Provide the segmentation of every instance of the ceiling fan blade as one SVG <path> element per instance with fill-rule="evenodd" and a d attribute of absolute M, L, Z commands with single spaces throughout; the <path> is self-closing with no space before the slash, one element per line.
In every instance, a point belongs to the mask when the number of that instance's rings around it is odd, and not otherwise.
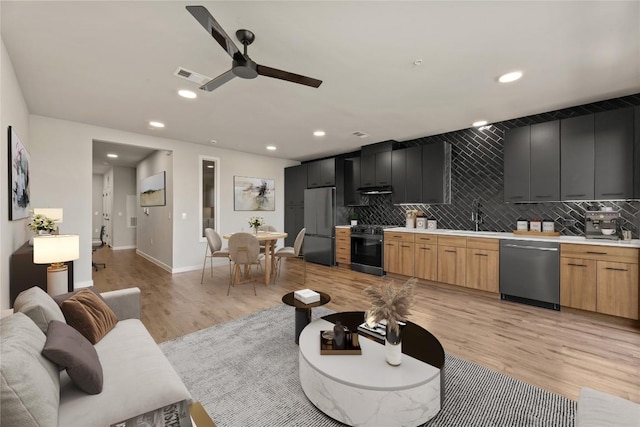
<path fill-rule="evenodd" d="M 212 91 L 217 88 L 221 86 L 232 79 L 237 76 L 233 72 L 233 70 L 228 70 L 228 71 L 220 75 L 206 83 L 200 87 L 201 90 Z"/>
<path fill-rule="evenodd" d="M 221 26 L 213 17 L 205 7 L 201 6 L 186 6 L 186 8 L 192 15 L 207 31 L 230 56 L 235 59 L 244 58 L 242 54 L 238 49 L 230 37 L 229 37 Z"/>
<path fill-rule="evenodd" d="M 256 70 L 259 75 L 270 77 L 292 82 L 317 88 L 321 85 L 322 81 L 312 78 L 296 74 L 257 64 L 256 66 Z"/>

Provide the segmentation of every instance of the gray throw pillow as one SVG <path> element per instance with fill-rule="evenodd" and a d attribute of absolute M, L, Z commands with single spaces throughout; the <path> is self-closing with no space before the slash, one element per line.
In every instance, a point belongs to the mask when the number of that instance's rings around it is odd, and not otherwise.
<path fill-rule="evenodd" d="M 47 358 L 61 367 L 66 369 L 70 378 L 77 387 L 89 394 L 98 394 L 102 391 L 103 383 L 103 370 L 95 348 L 86 338 L 75 329 L 65 323 L 53 320 L 48 326 L 47 337 L 42 354 Z"/>
<path fill-rule="evenodd" d="M 23 313 L 29 317 L 39 328 L 45 335 L 50 321 L 54 319 L 65 323 L 65 318 L 60 308 L 50 295 L 40 288 L 35 286 L 20 293 L 17 297 L 14 303 L 14 312 L 18 312 Z"/>
<path fill-rule="evenodd" d="M 57 366 L 41 354 L 46 338 L 31 319 L 20 312 L 0 319 L 0 394 L 0 425 L 4 426 L 37 427 L 57 427 L 60 392 L 59 371 Z"/>

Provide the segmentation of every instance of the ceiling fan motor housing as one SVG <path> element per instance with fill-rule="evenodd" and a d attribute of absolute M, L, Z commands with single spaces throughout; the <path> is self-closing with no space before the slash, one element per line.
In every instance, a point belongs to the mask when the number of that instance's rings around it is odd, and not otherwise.
<path fill-rule="evenodd" d="M 232 70 L 235 75 L 242 78 L 247 79 L 252 79 L 258 77 L 257 65 L 254 61 L 247 57 L 246 61 L 238 60 L 233 59 L 232 66 Z"/>

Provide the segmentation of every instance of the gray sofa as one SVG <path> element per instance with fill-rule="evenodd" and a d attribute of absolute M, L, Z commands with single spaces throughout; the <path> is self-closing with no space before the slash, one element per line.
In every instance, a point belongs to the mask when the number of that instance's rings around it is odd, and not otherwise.
<path fill-rule="evenodd" d="M 185 399 L 191 402 L 191 396 L 179 377 L 140 320 L 140 291 L 137 287 L 100 294 L 119 319 L 117 324 L 94 346 L 99 358 L 103 373 L 103 388 L 99 394 L 87 394 L 73 384 L 66 372 L 40 354 L 46 339 L 43 328 L 53 318 L 63 316 L 54 300 L 43 292 L 33 291 L 21 300 L 16 299 L 15 313 L 0 320 L 0 328 L 2 343 L 0 348 L 1 380 L 0 425 L 85 427 L 106 426 Z"/>

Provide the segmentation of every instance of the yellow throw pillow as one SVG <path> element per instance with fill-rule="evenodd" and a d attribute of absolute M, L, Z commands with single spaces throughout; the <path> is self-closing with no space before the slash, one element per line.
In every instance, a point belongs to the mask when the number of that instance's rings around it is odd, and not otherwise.
<path fill-rule="evenodd" d="M 104 301 L 93 292 L 84 288 L 63 302 L 61 306 L 62 311 L 69 325 L 76 329 L 94 345 L 112 329 L 114 328 L 118 321 L 117 316 Z"/>

